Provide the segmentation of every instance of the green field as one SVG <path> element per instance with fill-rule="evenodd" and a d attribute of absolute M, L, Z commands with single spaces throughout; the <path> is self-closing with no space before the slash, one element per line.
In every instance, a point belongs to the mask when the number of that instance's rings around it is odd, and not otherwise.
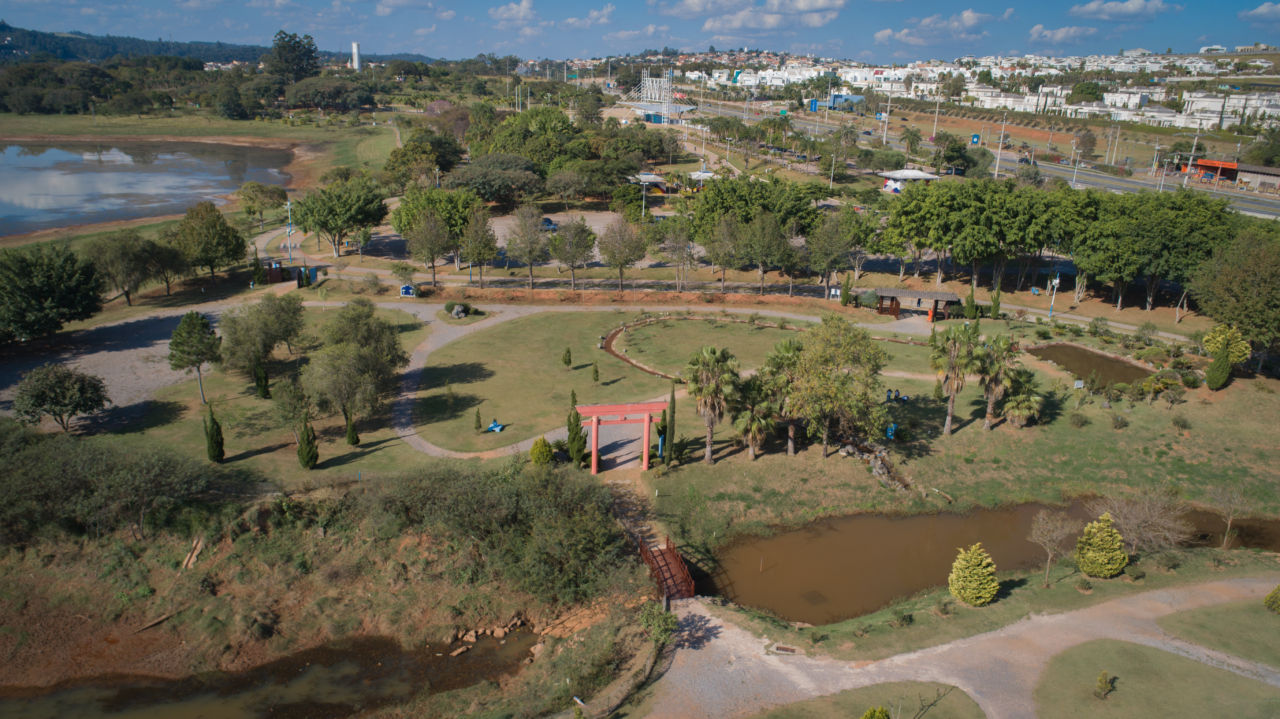
<path fill-rule="evenodd" d="M 756 719 L 840 719 L 862 716 L 864 712 L 873 707 L 882 707 L 888 710 L 891 716 L 921 716 L 917 712 L 931 705 L 926 714 L 929 719 L 983 719 L 985 715 L 973 699 L 957 688 L 945 685 L 925 682 L 897 682 L 874 685 L 789 705 L 756 715 Z"/>
<path fill-rule="evenodd" d="M 1041 719 L 1074 719 L 1081 717 L 1140 719 L 1164 719 L 1206 717 L 1233 717 L 1239 719 L 1262 719 L 1280 715 L 1280 689 L 1235 674 L 1152 648 L 1111 640 L 1098 640 L 1077 646 L 1053 658 L 1035 690 L 1037 716 Z M 1114 691 L 1104 700 L 1096 699 L 1092 693 L 1101 670 L 1117 678 Z"/>
<path fill-rule="evenodd" d="M 1280 619 L 1266 609 L 1260 599 L 1246 602 L 1224 604 L 1176 613 L 1159 619 L 1158 624 L 1166 631 L 1183 639 L 1253 661 L 1263 663 L 1280 670 L 1280 644 L 1276 640 L 1276 629 L 1280 629 Z"/>
<path fill-rule="evenodd" d="M 636 315 L 620 312 L 546 313 L 515 319 L 462 338 L 432 353 L 424 377 L 424 396 L 418 403 L 416 418 L 419 434 L 436 445 L 461 452 L 496 449 L 564 426 L 571 392 L 575 390 L 580 404 L 608 403 L 648 399 L 667 394 L 671 382 L 639 371 L 597 348 L 601 336 Z M 501 434 L 474 432 L 474 419 L 477 408 L 486 427 L 493 418 L 509 427 Z M 566 346 L 572 351 L 572 369 L 567 369 L 561 361 Z M 591 362 L 599 363 L 600 382 L 592 382 Z"/>
<path fill-rule="evenodd" d="M 642 364 L 668 374 L 675 375 L 683 371 L 691 356 L 704 346 L 729 349 L 739 361 L 742 370 L 756 370 L 763 366 L 766 358 L 776 344 L 790 338 L 803 339 L 803 333 L 761 325 L 776 322 L 773 318 L 762 318 L 760 325 L 749 323 L 745 317 L 734 317 L 732 321 L 715 318 L 703 319 L 671 319 L 629 329 L 615 340 L 615 349 Z M 801 323 L 790 322 L 786 326 L 794 327 Z"/>

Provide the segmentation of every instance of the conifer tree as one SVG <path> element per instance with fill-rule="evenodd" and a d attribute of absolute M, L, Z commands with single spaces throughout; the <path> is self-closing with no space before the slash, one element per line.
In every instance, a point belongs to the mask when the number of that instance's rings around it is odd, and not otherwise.
<path fill-rule="evenodd" d="M 1120 573 L 1128 563 L 1128 556 L 1123 547 L 1123 538 L 1113 526 L 1113 520 L 1109 513 L 1104 513 L 1097 520 L 1086 525 L 1077 542 L 1075 557 L 1078 568 L 1087 576 L 1098 578 L 1110 578 Z"/>
<path fill-rule="evenodd" d="M 224 439 L 220 424 L 216 419 L 211 408 L 203 422 L 206 441 L 206 450 L 208 459 L 215 463 L 219 463 L 225 458 Z"/>
<path fill-rule="evenodd" d="M 960 549 L 948 579 L 949 592 L 958 600 L 975 607 L 984 606 L 994 600 L 999 588 L 995 563 L 979 542 L 966 549 Z"/>
<path fill-rule="evenodd" d="M 300 466 L 305 469 L 310 470 L 316 466 L 318 459 L 318 448 L 315 431 L 310 423 L 304 423 L 299 434 L 299 442 L 297 450 L 297 454 Z"/>
<path fill-rule="evenodd" d="M 474 426 L 475 432 L 480 433 L 483 427 L 482 422 L 480 411 L 478 406 L 475 411 L 474 418 Z"/>
<path fill-rule="evenodd" d="M 547 465 L 551 464 L 553 457 L 553 452 L 551 446 L 544 437 L 539 437 L 534 442 L 530 450 L 530 460 L 535 465 Z"/>
<path fill-rule="evenodd" d="M 568 437 L 566 443 L 566 451 L 569 457 L 571 465 L 576 468 L 581 468 L 586 454 L 587 442 L 586 433 L 582 426 L 582 418 L 576 407 L 572 405 L 567 420 L 567 427 Z"/>
<path fill-rule="evenodd" d="M 676 411 L 675 392 L 675 384 L 673 381 L 671 389 L 668 407 L 666 411 L 667 420 L 665 428 L 665 439 L 664 464 L 671 465 L 673 460 L 676 437 L 675 433 L 676 423 L 675 415 Z"/>
<path fill-rule="evenodd" d="M 572 355 L 570 347 L 566 347 L 562 356 L 562 364 L 567 368 L 565 369 L 570 369 L 572 365 Z"/>

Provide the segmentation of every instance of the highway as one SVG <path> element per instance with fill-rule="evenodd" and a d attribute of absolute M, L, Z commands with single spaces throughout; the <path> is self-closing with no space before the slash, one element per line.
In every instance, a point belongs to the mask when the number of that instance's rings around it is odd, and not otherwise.
<path fill-rule="evenodd" d="M 1159 187 L 1158 178 L 1143 173 L 1127 178 L 1121 178 L 1081 167 L 1074 175 L 1076 188 L 1095 188 L 1119 192 L 1154 191 Z M 1280 219 L 1280 198 L 1271 198 L 1215 189 L 1191 181 L 1187 186 L 1195 190 L 1209 193 L 1229 200 L 1236 209 L 1247 214 L 1268 219 Z M 754 110 L 745 117 L 741 103 L 706 102 L 699 110 L 710 114 L 735 117 L 751 124 L 775 115 L 771 113 L 755 115 Z M 814 136 L 826 135 L 839 125 L 835 123 L 825 123 L 820 120 L 789 114 L 793 129 Z M 1036 165 L 1044 175 L 1062 178 L 1071 183 L 1074 169 L 1069 165 L 1040 163 Z M 1018 153 L 1006 150 L 1001 155 L 1001 175 L 1006 176 L 1016 172 Z M 1164 189 L 1171 190 L 1181 186 L 1182 176 L 1169 175 L 1164 182 Z M 902 151 L 903 145 L 890 135 L 889 146 Z M 931 147 L 926 141 L 922 146 Z"/>

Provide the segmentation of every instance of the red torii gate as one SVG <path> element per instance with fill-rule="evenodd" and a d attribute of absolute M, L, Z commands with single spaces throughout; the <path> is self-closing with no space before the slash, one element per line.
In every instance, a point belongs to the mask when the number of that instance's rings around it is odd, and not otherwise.
<path fill-rule="evenodd" d="M 649 470 L 650 425 L 653 420 L 653 413 L 667 409 L 667 401 L 647 402 L 605 405 L 584 405 L 575 407 L 579 414 L 585 418 L 581 424 L 591 427 L 591 471 L 594 476 L 599 473 L 599 428 L 604 425 L 633 424 L 643 424 L 643 433 L 642 470 Z M 628 418 L 628 416 L 643 413 L 643 417 Z M 602 421 L 602 417 L 619 417 L 616 419 L 608 419 Z"/>

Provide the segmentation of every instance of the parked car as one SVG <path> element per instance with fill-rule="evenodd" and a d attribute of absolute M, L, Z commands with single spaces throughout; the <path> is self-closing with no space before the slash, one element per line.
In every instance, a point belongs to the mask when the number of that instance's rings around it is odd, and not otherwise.
<path fill-rule="evenodd" d="M 1025 157 L 1021 157 L 1017 159 L 1018 164 L 1026 165 L 1030 165 L 1031 161 Z"/>
<path fill-rule="evenodd" d="M 558 232 L 558 224 L 549 218 L 543 216 L 541 224 L 541 230 L 549 232 Z"/>

